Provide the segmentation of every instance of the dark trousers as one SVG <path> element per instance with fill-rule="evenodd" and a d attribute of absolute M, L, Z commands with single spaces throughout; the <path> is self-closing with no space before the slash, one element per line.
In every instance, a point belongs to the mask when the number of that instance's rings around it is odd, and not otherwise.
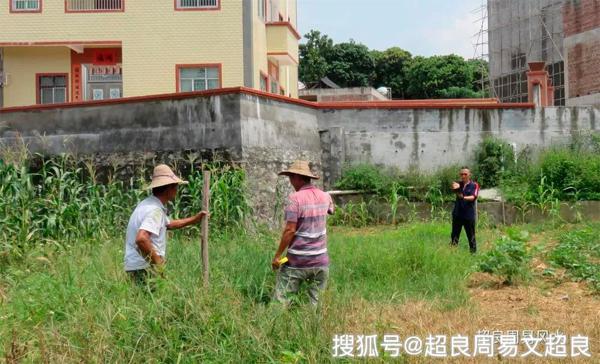
<path fill-rule="evenodd" d="M 134 284 L 147 290 L 151 292 L 154 292 L 156 288 L 156 279 L 157 275 L 152 269 L 148 268 L 149 269 L 143 269 L 131 271 L 126 271 L 130 279 Z"/>
<path fill-rule="evenodd" d="M 452 222 L 451 245 L 458 245 L 459 239 L 461 232 L 462 228 L 464 227 L 468 240 L 471 253 L 475 253 L 477 248 L 476 247 L 476 241 L 475 230 L 476 220 L 465 219 L 458 217 L 453 216 Z"/>

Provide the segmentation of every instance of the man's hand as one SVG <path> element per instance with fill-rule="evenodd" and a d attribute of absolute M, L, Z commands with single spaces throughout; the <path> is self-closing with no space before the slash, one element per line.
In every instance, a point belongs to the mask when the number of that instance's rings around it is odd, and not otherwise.
<path fill-rule="evenodd" d="M 175 220 L 172 221 L 167 225 L 167 229 L 171 230 L 178 229 L 186 227 L 190 225 L 196 224 L 202 221 L 203 218 L 209 218 L 211 214 L 207 211 L 201 211 L 201 212 L 197 214 L 187 218 Z"/>
<path fill-rule="evenodd" d="M 271 264 L 272 266 L 272 270 L 278 270 L 280 266 L 280 262 L 279 262 L 281 258 L 280 255 L 278 255 L 276 254 L 273 259 Z"/>
<path fill-rule="evenodd" d="M 459 199 L 464 199 L 464 195 L 461 193 L 459 193 L 458 196 Z"/>
<path fill-rule="evenodd" d="M 456 190 L 460 188 L 460 184 L 456 182 L 452 182 L 451 187 L 452 190 Z"/>
<path fill-rule="evenodd" d="M 150 258 L 152 264 L 157 266 L 161 266 L 165 264 L 165 262 L 164 258 L 159 255 L 156 251 L 152 251 Z"/>
<path fill-rule="evenodd" d="M 208 218 L 210 217 L 210 213 L 207 211 L 201 211 L 201 212 L 194 216 L 195 223 L 201 222 L 203 218 Z"/>

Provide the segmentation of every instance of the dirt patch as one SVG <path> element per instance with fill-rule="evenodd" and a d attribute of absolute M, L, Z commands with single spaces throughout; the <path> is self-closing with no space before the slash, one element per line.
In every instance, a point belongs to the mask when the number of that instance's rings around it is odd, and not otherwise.
<path fill-rule="evenodd" d="M 470 341 L 480 330 L 490 334 L 496 331 L 500 331 L 505 334 L 509 331 L 532 331 L 534 335 L 541 335 L 560 332 L 570 337 L 578 334 L 589 336 L 592 358 L 576 360 L 568 358 L 561 361 L 568 363 L 573 362 L 600 363 L 600 297 L 593 296 L 585 284 L 569 282 L 561 284 L 553 288 L 545 289 L 534 286 L 506 286 L 496 277 L 481 273 L 471 278 L 470 285 L 471 300 L 465 307 L 447 311 L 434 303 L 426 301 L 413 301 L 402 304 L 381 304 L 359 300 L 351 303 L 343 327 L 338 332 L 361 334 L 378 334 L 381 341 L 384 334 L 396 334 L 402 337 L 417 336 L 424 340 L 429 334 L 453 336 L 458 334 L 468 336 Z M 462 357 L 451 359 L 436 360 L 436 362 L 473 363 L 498 362 L 500 358 L 485 358 L 480 356 L 475 359 Z M 409 357 L 409 362 L 422 363 L 431 362 L 431 358 L 421 357 Z M 549 358 L 526 357 L 528 363 L 547 363 Z M 518 352 L 524 353 L 527 349 L 523 347 Z"/>

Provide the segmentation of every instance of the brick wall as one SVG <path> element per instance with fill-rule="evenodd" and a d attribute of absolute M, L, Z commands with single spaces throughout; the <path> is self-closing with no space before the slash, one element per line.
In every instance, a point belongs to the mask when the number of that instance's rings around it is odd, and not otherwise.
<path fill-rule="evenodd" d="M 568 63 L 568 67 L 567 71 L 569 76 L 568 80 L 569 88 L 569 97 L 577 97 L 600 92 L 600 38 L 599 40 L 574 45 L 567 50 Z"/>
<path fill-rule="evenodd" d="M 600 0 L 567 0 L 563 7 L 563 28 L 565 37 L 567 37 L 600 27 Z"/>
<path fill-rule="evenodd" d="M 568 90 L 567 98 L 574 98 L 600 92 L 600 36 L 600 0 L 567 0 L 563 6 L 563 25 L 565 36 L 564 43 Z"/>

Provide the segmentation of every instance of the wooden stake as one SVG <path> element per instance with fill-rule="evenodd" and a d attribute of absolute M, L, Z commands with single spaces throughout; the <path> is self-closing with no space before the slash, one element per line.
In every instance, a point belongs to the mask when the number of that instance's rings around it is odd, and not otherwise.
<path fill-rule="evenodd" d="M 209 229 L 208 218 L 206 217 L 202 220 L 201 243 L 201 250 L 202 266 L 203 282 L 206 287 L 209 283 L 209 267 L 208 244 L 208 237 Z M 203 176 L 203 195 L 202 210 L 209 212 L 210 196 L 210 181 L 211 173 L 208 171 L 204 171 Z"/>

